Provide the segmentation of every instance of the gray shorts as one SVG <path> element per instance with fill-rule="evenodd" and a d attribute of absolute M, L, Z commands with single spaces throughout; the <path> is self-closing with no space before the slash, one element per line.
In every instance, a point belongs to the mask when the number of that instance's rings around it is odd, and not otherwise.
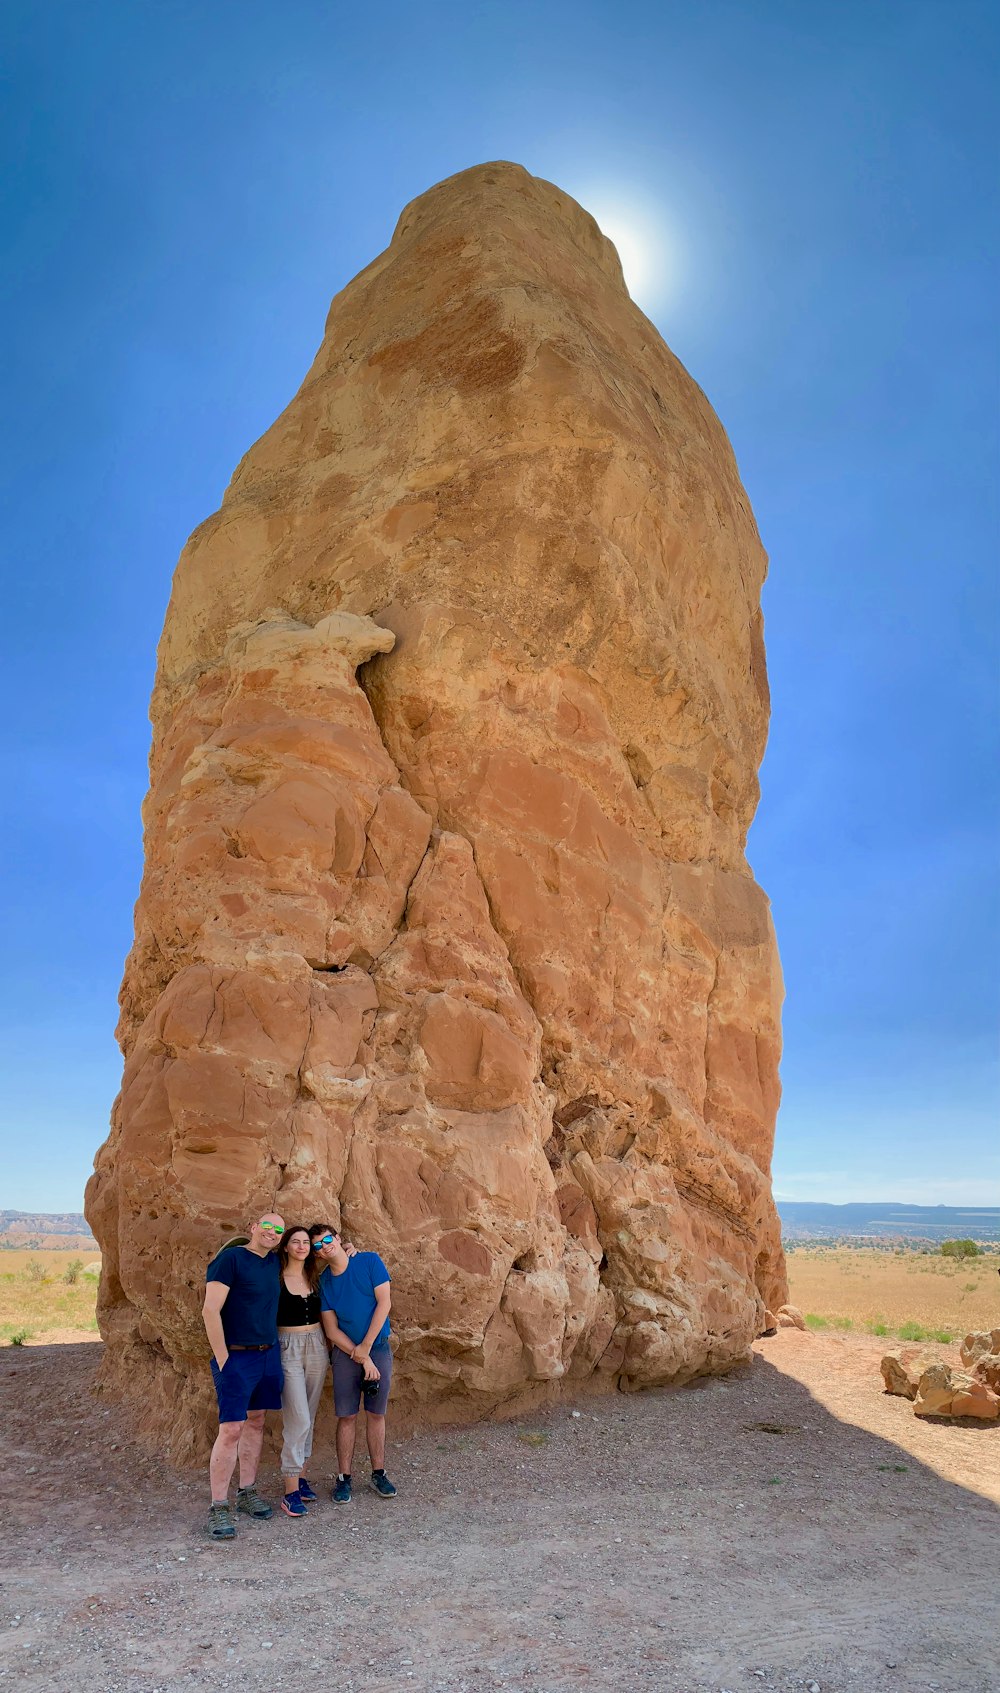
<path fill-rule="evenodd" d="M 363 1366 L 353 1361 L 337 1347 L 333 1352 L 333 1387 L 335 1411 L 338 1417 L 356 1416 L 362 1403 L 364 1374 Z M 377 1393 L 363 1399 L 365 1411 L 385 1416 L 392 1375 L 392 1351 L 386 1341 L 373 1345 L 371 1352 L 372 1361 L 381 1373 L 377 1386 Z"/>

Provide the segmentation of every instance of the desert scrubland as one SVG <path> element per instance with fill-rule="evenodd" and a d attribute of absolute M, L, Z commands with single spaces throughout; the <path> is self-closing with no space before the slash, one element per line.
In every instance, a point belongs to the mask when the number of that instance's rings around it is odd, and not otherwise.
<path fill-rule="evenodd" d="M 971 1330 L 992 1328 L 1000 1321 L 1000 1254 L 992 1250 L 972 1259 L 958 1260 L 931 1253 L 864 1248 L 797 1247 L 787 1253 L 790 1300 L 804 1312 L 810 1327 L 860 1331 L 916 1339 L 934 1338 L 944 1343 Z"/>
<path fill-rule="evenodd" d="M 5 1346 L 62 1339 L 78 1339 L 97 1334 L 96 1306 L 100 1258 L 93 1250 L 87 1254 L 63 1250 L 6 1249 L 0 1252 L 0 1344 Z"/>
<path fill-rule="evenodd" d="M 973 1329 L 988 1329 L 1000 1324 L 1000 1252 L 989 1251 L 976 1258 L 959 1261 L 917 1251 L 797 1246 L 788 1253 L 789 1299 L 802 1310 L 811 1329 L 866 1333 L 889 1338 L 933 1339 L 945 1345 Z M 13 1334 L 26 1331 L 26 1342 L 50 1340 L 63 1330 L 77 1330 L 77 1337 L 97 1332 L 95 1313 L 99 1256 L 57 1251 L 8 1250 L 0 1253 L 0 1344 L 10 1344 Z M 73 1261 L 83 1266 L 75 1283 L 67 1284 L 66 1271 Z"/>

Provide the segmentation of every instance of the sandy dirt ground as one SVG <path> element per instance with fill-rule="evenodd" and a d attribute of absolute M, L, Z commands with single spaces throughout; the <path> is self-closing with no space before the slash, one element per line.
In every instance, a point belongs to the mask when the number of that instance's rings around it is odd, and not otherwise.
<path fill-rule="evenodd" d="M 679 1391 L 580 1400 L 528 1421 L 418 1434 L 392 1447 L 389 1465 L 400 1497 L 384 1503 L 364 1486 L 368 1464 L 355 1460 L 355 1502 L 329 1503 L 329 1462 L 313 1465 L 325 1497 L 305 1521 L 242 1522 L 235 1545 L 210 1545 L 203 1535 L 205 1485 L 200 1476 L 176 1473 L 133 1445 L 123 1413 L 92 1396 L 100 1343 L 52 1344 L 0 1352 L 3 1542 L 0 1558 L 0 1685 L 34 1693 L 186 1693 L 190 1689 L 302 1689 L 314 1683 L 345 1693 L 601 1693 L 631 1689 L 673 1693 L 799 1693 L 994 1693 L 1000 1686 L 996 1635 L 1000 1532 L 1000 1428 L 921 1423 L 908 1402 L 880 1393 L 878 1339 L 785 1332 L 758 1343 L 751 1366 Z M 277 1475 L 268 1467 L 262 1489 L 276 1498 Z"/>

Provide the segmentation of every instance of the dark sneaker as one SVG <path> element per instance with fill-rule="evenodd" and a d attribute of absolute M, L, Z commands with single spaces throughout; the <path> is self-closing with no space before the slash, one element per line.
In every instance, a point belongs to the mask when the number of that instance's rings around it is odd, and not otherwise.
<path fill-rule="evenodd" d="M 299 1489 L 291 1493 L 284 1495 L 280 1503 L 280 1508 L 284 1513 L 297 1518 L 304 1517 L 308 1514 Z"/>
<path fill-rule="evenodd" d="M 273 1513 L 272 1507 L 259 1496 L 256 1485 L 252 1485 L 245 1488 L 239 1488 L 237 1495 L 236 1510 L 244 1513 L 255 1519 L 262 1520 L 270 1518 Z"/>
<path fill-rule="evenodd" d="M 352 1496 L 351 1478 L 347 1476 L 339 1476 L 336 1481 L 331 1493 L 331 1498 L 334 1502 L 341 1503 L 351 1502 Z"/>
<path fill-rule="evenodd" d="M 384 1471 L 373 1472 L 369 1480 L 369 1485 L 381 1498 L 392 1498 L 396 1496 L 397 1490 L 395 1486 L 388 1478 Z"/>
<path fill-rule="evenodd" d="M 305 1502 L 316 1502 L 319 1497 L 305 1478 L 300 1478 L 298 1491 L 301 1498 Z"/>
<path fill-rule="evenodd" d="M 236 1535 L 236 1527 L 229 1502 L 211 1505 L 208 1513 L 207 1534 L 214 1540 L 218 1541 L 235 1539 Z"/>

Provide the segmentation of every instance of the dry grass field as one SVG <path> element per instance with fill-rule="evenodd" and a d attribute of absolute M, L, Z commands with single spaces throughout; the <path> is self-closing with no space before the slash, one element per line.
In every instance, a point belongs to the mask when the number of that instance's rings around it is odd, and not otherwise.
<path fill-rule="evenodd" d="M 947 1343 L 971 1330 L 1000 1326 L 1000 1254 L 992 1251 L 974 1259 L 958 1260 L 912 1252 L 798 1246 L 787 1255 L 790 1301 L 804 1311 L 810 1328 L 850 1329 L 913 1340 L 932 1339 Z"/>
<path fill-rule="evenodd" d="M 18 1344 L 57 1336 L 80 1338 L 81 1333 L 98 1332 L 95 1311 L 98 1282 L 97 1273 L 86 1273 L 100 1263 L 99 1256 L 56 1250 L 16 1250 L 0 1251 L 0 1344 Z M 77 1266 L 76 1280 L 70 1282 L 65 1279 L 72 1265 Z"/>
<path fill-rule="evenodd" d="M 855 1331 L 914 1340 L 933 1339 L 945 1344 L 961 1338 L 968 1330 L 1000 1326 L 1000 1254 L 993 1252 L 976 1259 L 958 1261 L 912 1252 L 798 1246 L 788 1254 L 790 1300 L 805 1313 L 810 1328 Z M 11 1344 L 19 1334 L 28 1342 L 55 1337 L 58 1331 L 96 1332 L 97 1275 L 87 1273 L 100 1259 L 62 1251 L 0 1251 L 0 1344 Z M 82 1267 L 74 1284 L 65 1281 L 66 1271 L 73 1262 Z"/>

